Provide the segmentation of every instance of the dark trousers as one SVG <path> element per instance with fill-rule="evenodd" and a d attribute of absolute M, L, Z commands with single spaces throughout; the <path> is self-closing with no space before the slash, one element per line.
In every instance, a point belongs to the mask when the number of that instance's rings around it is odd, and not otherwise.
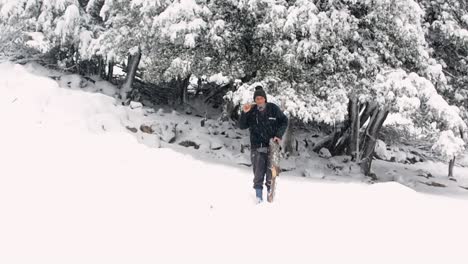
<path fill-rule="evenodd" d="M 265 179 L 266 174 L 266 179 L 265 184 L 268 191 L 270 190 L 272 175 L 270 168 L 269 170 L 268 158 L 268 154 L 267 150 L 263 151 L 259 151 L 256 149 L 251 149 L 251 160 L 253 169 L 254 177 L 253 184 L 254 182 L 253 188 L 258 189 L 263 189 L 263 183 Z"/>

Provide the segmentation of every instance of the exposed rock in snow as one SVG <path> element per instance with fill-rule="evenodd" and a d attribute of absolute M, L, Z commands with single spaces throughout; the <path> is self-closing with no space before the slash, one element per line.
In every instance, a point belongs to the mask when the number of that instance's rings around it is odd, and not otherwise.
<path fill-rule="evenodd" d="M 131 110 L 132 109 L 142 108 L 143 107 L 142 103 L 138 102 L 131 101 L 129 107 L 130 105 Z"/>
<path fill-rule="evenodd" d="M 126 127 L 127 129 L 133 133 L 137 133 L 138 131 L 138 129 L 133 127 L 127 126 Z"/>
<path fill-rule="evenodd" d="M 391 159 L 391 154 L 387 149 L 386 143 L 385 142 L 381 140 L 377 140 L 375 148 L 375 156 L 379 159 L 385 160 L 387 161 Z"/>
<path fill-rule="evenodd" d="M 198 144 L 194 142 L 189 140 L 186 140 L 179 143 L 179 145 L 186 147 L 195 147 L 193 148 L 198 149 L 200 148 L 200 144 Z"/>
<path fill-rule="evenodd" d="M 150 134 L 154 133 L 154 131 L 151 126 L 150 126 L 143 124 L 140 126 L 140 130 L 144 133 Z"/>
<path fill-rule="evenodd" d="M 405 162 L 407 158 L 407 154 L 405 152 L 397 150 L 398 151 L 394 151 L 394 153 L 392 157 L 392 160 L 390 161 L 395 161 L 400 163 L 404 163 Z"/>
<path fill-rule="evenodd" d="M 325 148 L 321 148 L 323 149 L 320 149 L 319 154 L 319 156 L 323 158 L 327 158 L 327 159 L 331 157 L 332 157 L 332 156 L 329 150 Z"/>
<path fill-rule="evenodd" d="M 177 124 L 172 122 L 167 122 L 169 123 L 158 123 L 153 125 L 152 128 L 154 129 L 155 133 L 159 134 L 162 141 L 169 143 L 174 143 L 176 139 L 177 135 Z"/>
<path fill-rule="evenodd" d="M 157 115 L 161 116 L 165 116 L 164 109 L 160 108 L 159 110 L 158 108 Z"/>
<path fill-rule="evenodd" d="M 388 147 L 384 141 L 378 139 L 375 149 L 375 157 L 378 159 L 388 161 L 401 163 L 408 164 L 414 164 L 418 162 L 423 162 L 425 159 L 422 154 L 414 150 L 402 149 L 396 146 Z"/>
<path fill-rule="evenodd" d="M 345 168 L 345 164 L 343 164 L 339 159 L 332 157 L 334 158 L 330 158 L 327 164 L 327 167 L 331 169 L 336 172 L 339 171 L 343 170 Z"/>
<path fill-rule="evenodd" d="M 71 74 L 67 75 L 64 75 L 59 77 L 58 82 L 60 86 L 61 87 L 66 88 L 77 89 L 81 89 L 86 87 L 95 81 L 91 80 L 93 79 L 83 77 L 79 75 L 75 74 Z"/>
<path fill-rule="evenodd" d="M 422 177 L 429 178 L 433 177 L 431 173 L 425 170 L 421 169 L 420 169 L 418 170 L 417 171 L 417 175 Z"/>

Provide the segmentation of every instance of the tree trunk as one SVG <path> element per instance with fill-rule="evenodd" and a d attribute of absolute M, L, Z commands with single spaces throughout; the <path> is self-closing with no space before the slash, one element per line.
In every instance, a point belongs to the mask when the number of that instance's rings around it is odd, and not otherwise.
<path fill-rule="evenodd" d="M 364 112 L 361 114 L 360 123 L 360 127 L 363 127 L 367 121 L 370 117 L 371 115 L 377 108 L 378 107 L 376 103 L 372 102 L 366 104 Z"/>
<path fill-rule="evenodd" d="M 349 144 L 347 148 L 346 154 L 352 156 L 352 160 L 355 161 L 357 156 L 357 152 L 359 151 L 358 145 L 357 144 L 359 136 L 359 107 L 357 99 L 358 98 L 354 96 L 350 101 L 349 115 L 350 125 L 350 137 Z"/>
<path fill-rule="evenodd" d="M 226 100 L 226 101 L 223 105 L 223 110 L 221 120 L 223 121 L 227 121 L 230 119 L 237 121 L 238 119 L 238 114 L 235 112 L 238 110 L 231 101 Z"/>
<path fill-rule="evenodd" d="M 113 74 L 114 64 L 115 66 L 114 61 L 109 61 L 107 67 L 108 65 L 108 73 L 106 78 L 107 80 L 108 81 L 112 83 L 113 81 Z"/>
<path fill-rule="evenodd" d="M 188 101 L 187 89 L 190 82 L 190 79 L 191 75 L 188 75 L 188 76 L 181 80 L 179 86 L 180 84 L 179 90 L 180 88 L 180 103 L 181 105 L 185 105 Z"/>
<path fill-rule="evenodd" d="M 104 59 L 100 56 L 97 57 L 98 61 L 98 70 L 97 75 L 99 75 L 103 80 L 105 77 L 105 63 Z"/>
<path fill-rule="evenodd" d="M 168 85 L 173 88 L 172 93 L 172 98 L 173 104 L 178 105 L 182 105 L 186 104 L 188 100 L 187 93 L 187 88 L 189 84 L 190 76 L 191 75 L 184 77 L 180 77 L 180 76 L 171 80 Z"/>
<path fill-rule="evenodd" d="M 356 119 L 357 125 L 356 123 L 357 129 L 357 130 L 354 136 L 355 136 L 355 141 L 353 145 L 355 144 L 356 152 L 355 151 L 355 156 L 353 157 L 355 162 L 359 162 L 360 160 L 360 150 L 359 146 L 360 144 L 359 140 L 360 136 L 359 134 L 361 125 L 359 115 L 359 113 Z"/>
<path fill-rule="evenodd" d="M 448 176 L 449 179 L 454 179 L 453 172 L 456 158 L 454 157 L 453 159 L 449 161 Z M 462 128 L 459 128 L 460 138 L 463 139 L 464 139 L 464 132 Z"/>
<path fill-rule="evenodd" d="M 125 80 L 120 89 L 120 93 L 122 100 L 122 101 L 126 101 L 128 93 L 131 92 L 132 88 L 133 82 L 135 78 L 138 67 L 141 57 L 141 51 L 139 47 L 138 50 L 134 53 L 129 55 L 128 60 L 127 72 Z"/>
<path fill-rule="evenodd" d="M 370 121 L 367 127 L 365 132 L 364 137 L 362 144 L 362 156 L 360 165 L 363 173 L 368 176 L 371 175 L 371 167 L 373 156 L 378 134 L 382 126 L 388 115 L 389 111 L 385 108 L 383 109 L 375 109 L 373 113 Z"/>
<path fill-rule="evenodd" d="M 389 113 L 388 109 L 379 109 L 376 103 L 368 103 L 364 106 L 358 103 L 357 96 L 350 99 L 348 108 L 349 120 L 347 127 L 340 131 L 336 131 L 325 139 L 314 146 L 313 150 L 317 152 L 323 147 L 327 147 L 333 155 L 339 155 L 346 151 L 347 154 L 352 156 L 353 160 L 360 164 L 362 172 L 366 175 L 371 175 L 371 168 L 372 160 L 377 139 L 380 130 Z M 359 132 L 360 130 L 367 122 L 365 133 L 361 136 Z"/>
<path fill-rule="evenodd" d="M 295 151 L 295 147 L 294 149 L 293 143 L 295 142 L 294 131 L 294 120 L 291 118 L 290 117 L 288 124 L 288 125 L 284 138 L 284 149 L 285 153 L 289 153 L 291 156 Z"/>
<path fill-rule="evenodd" d="M 453 178 L 453 170 L 455 162 L 455 156 L 453 159 L 449 161 L 449 165 L 448 176 L 449 178 Z"/>
<path fill-rule="evenodd" d="M 183 105 L 187 104 L 188 100 L 187 91 L 187 85 L 183 85 L 182 83 L 183 86 L 181 88 L 182 92 L 181 93 L 181 104 Z"/>
<path fill-rule="evenodd" d="M 231 81 L 230 82 L 222 86 L 216 86 L 208 91 L 204 97 L 204 102 L 205 104 L 212 103 L 221 103 L 225 100 L 222 99 L 225 94 L 230 90 L 231 90 L 235 82 Z"/>
<path fill-rule="evenodd" d="M 352 127 L 356 125 L 357 131 L 366 123 L 370 116 L 377 107 L 376 103 L 367 103 L 365 106 L 359 105 L 356 100 L 356 106 L 353 106 L 353 100 L 350 100 L 348 107 L 349 115 L 349 121 L 347 127 L 341 131 L 338 131 L 336 136 L 333 142 L 326 142 L 326 144 L 330 146 L 330 152 L 334 155 L 341 155 L 345 150 L 354 148 L 359 151 L 359 147 L 350 147 L 351 141 L 351 137 Z M 353 124 L 351 112 L 353 107 L 357 108 L 356 113 L 360 118 L 358 123 L 357 119 Z M 361 107 L 365 107 L 365 110 L 360 114 Z M 348 152 L 348 156 L 352 154 Z M 358 134 L 354 135 L 358 137 Z"/>

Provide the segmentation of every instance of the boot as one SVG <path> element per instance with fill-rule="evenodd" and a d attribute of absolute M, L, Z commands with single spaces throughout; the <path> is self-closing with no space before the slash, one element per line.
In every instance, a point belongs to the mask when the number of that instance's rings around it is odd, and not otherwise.
<path fill-rule="evenodd" d="M 256 195 L 257 203 L 261 203 L 263 201 L 263 197 L 261 196 L 263 196 L 262 191 L 262 189 L 255 189 L 256 193 Z"/>

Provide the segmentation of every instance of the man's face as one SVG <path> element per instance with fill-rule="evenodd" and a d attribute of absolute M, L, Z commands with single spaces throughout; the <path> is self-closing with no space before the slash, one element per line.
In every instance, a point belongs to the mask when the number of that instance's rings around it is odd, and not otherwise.
<path fill-rule="evenodd" d="M 262 96 L 257 96 L 255 99 L 255 103 L 260 106 L 263 106 L 265 103 L 265 98 Z"/>

